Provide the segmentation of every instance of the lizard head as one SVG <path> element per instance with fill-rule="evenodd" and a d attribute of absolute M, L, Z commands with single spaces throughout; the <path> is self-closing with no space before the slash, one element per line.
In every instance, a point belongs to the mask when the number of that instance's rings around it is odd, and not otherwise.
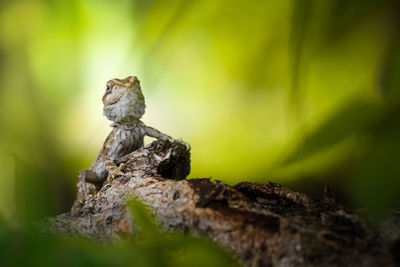
<path fill-rule="evenodd" d="M 140 83 L 136 76 L 129 76 L 124 79 L 113 79 L 108 81 L 105 93 L 102 99 L 104 106 L 103 110 L 103 114 L 110 120 L 116 122 L 128 122 L 139 119 L 142 117 L 145 111 L 145 106 L 144 97 L 141 90 Z"/>

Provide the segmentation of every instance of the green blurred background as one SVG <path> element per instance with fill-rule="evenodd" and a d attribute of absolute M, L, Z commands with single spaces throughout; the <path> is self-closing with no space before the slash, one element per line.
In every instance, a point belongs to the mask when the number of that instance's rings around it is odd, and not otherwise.
<path fill-rule="evenodd" d="M 148 106 L 143 122 L 189 143 L 192 147 L 192 170 L 190 177 L 212 177 L 233 185 L 239 181 L 278 182 L 315 196 L 321 196 L 324 184 L 329 184 L 333 193 L 341 203 L 352 208 L 365 208 L 369 214 L 382 215 L 388 208 L 399 207 L 400 172 L 400 2 L 395 0 L 370 1 L 340 0 L 219 1 L 155 0 L 131 1 L 79 0 L 27 0 L 3 1 L 0 10 L 0 169 L 0 214 L 7 220 L 14 221 L 40 218 L 65 212 L 70 208 L 74 197 L 77 172 L 91 164 L 110 130 L 109 123 L 103 115 L 101 99 L 108 79 L 135 75 L 139 77 Z"/>

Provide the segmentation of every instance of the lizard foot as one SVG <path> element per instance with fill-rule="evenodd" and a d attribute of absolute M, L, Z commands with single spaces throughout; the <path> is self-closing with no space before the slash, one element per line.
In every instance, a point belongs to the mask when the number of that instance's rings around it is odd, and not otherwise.
<path fill-rule="evenodd" d="M 179 139 L 173 140 L 180 143 L 184 145 L 186 149 L 186 150 L 190 151 L 191 147 L 188 143 L 184 142 L 181 138 L 177 138 Z"/>

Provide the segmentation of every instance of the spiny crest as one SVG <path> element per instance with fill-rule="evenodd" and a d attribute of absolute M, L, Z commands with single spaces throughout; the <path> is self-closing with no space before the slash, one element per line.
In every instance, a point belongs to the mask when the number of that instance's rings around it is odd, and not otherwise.
<path fill-rule="evenodd" d="M 120 87 L 124 87 L 128 89 L 132 88 L 135 85 L 140 88 L 140 82 L 136 76 L 128 76 L 127 78 L 123 79 L 119 79 L 117 78 L 110 80 L 107 82 L 107 86 L 111 87 L 111 88 L 116 85 Z"/>

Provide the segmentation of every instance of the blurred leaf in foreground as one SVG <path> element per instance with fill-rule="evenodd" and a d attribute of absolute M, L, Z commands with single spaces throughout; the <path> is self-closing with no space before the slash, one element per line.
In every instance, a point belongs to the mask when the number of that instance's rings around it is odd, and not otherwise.
<path fill-rule="evenodd" d="M 139 229 L 139 245 L 150 255 L 156 255 L 160 261 L 157 266 L 235 266 L 237 263 L 231 254 L 219 246 L 204 238 L 196 237 L 182 233 L 171 233 L 161 232 L 155 224 L 153 217 L 148 209 L 142 203 L 137 200 L 132 200 L 129 205 L 131 210 L 134 215 L 134 221 Z"/>
<path fill-rule="evenodd" d="M 162 233 L 155 224 L 149 211 L 139 201 L 134 201 L 129 205 L 134 213 L 135 221 L 138 225 L 140 234 L 137 239 L 123 238 L 115 242 L 105 244 L 94 240 L 89 240 L 76 236 L 72 237 L 49 235 L 44 235 L 37 223 L 21 225 L 19 228 L 13 227 L 0 218 L 0 266 L 155 266 L 236 266 L 237 262 L 230 254 L 210 241 L 202 238 L 196 238 L 180 233 Z"/>

